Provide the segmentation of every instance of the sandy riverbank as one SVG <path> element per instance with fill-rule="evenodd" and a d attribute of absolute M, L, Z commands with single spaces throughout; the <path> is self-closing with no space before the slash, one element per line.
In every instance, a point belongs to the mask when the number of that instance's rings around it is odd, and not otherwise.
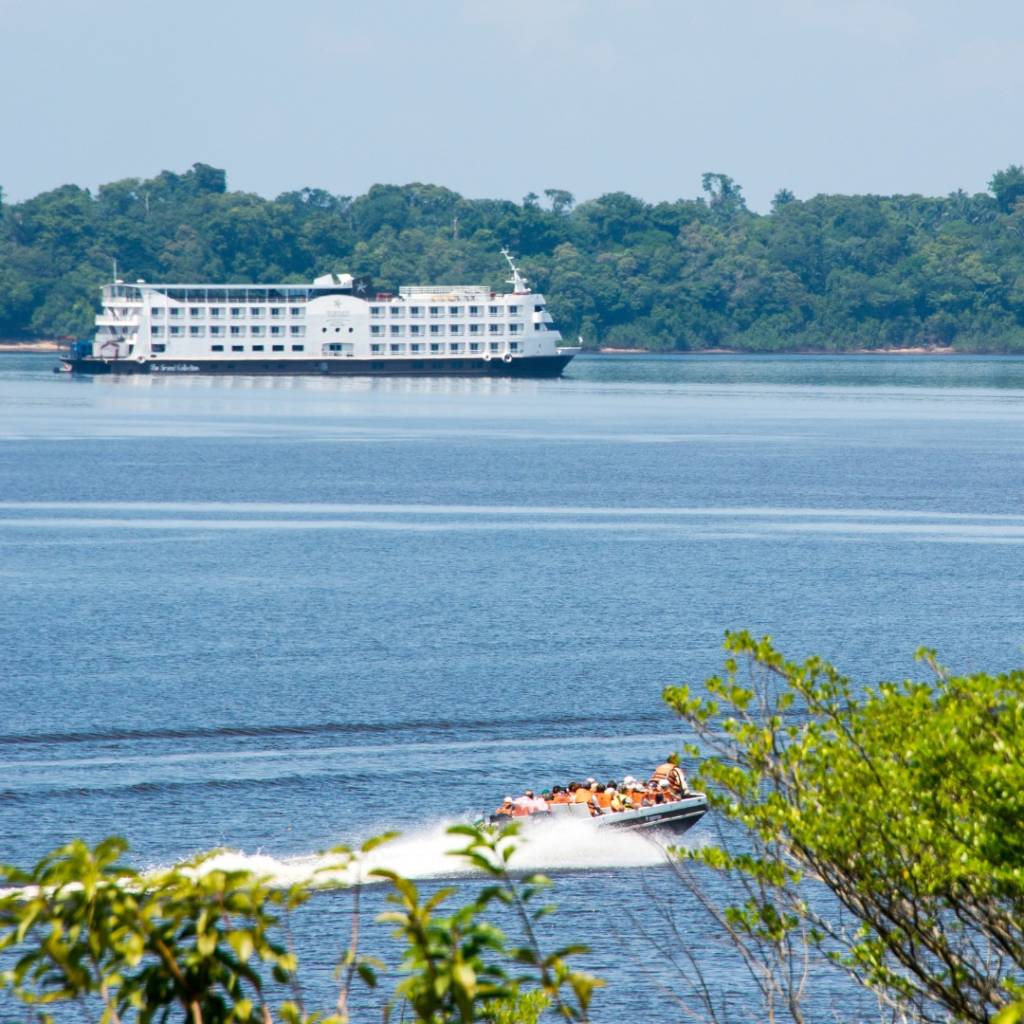
<path fill-rule="evenodd" d="M 807 349 L 783 351 L 765 351 L 739 350 L 724 348 L 709 348 L 697 350 L 675 351 L 657 351 L 639 348 L 602 347 L 588 354 L 617 354 L 638 355 L 649 354 L 699 356 L 704 355 L 834 355 L 838 356 L 857 355 L 945 355 L 956 354 L 957 350 L 950 346 L 910 346 L 906 347 L 866 348 L 856 348 L 840 351 Z"/>
<path fill-rule="evenodd" d="M 58 352 L 67 344 L 52 340 L 41 339 L 22 342 L 12 341 L 0 341 L 0 352 Z"/>

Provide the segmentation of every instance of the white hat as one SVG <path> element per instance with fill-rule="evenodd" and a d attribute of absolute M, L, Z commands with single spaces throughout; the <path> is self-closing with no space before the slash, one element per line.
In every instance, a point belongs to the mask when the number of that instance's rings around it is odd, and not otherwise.
<path fill-rule="evenodd" d="M 668 788 L 669 784 L 668 779 L 661 779 L 658 783 L 660 788 Z"/>
<path fill-rule="evenodd" d="M 637 781 L 632 775 L 626 775 L 623 780 L 623 784 L 629 785 L 633 784 Z"/>

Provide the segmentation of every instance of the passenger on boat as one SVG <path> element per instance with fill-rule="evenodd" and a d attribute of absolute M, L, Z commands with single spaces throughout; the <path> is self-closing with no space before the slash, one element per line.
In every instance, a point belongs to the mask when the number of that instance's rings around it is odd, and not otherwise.
<path fill-rule="evenodd" d="M 669 789 L 673 790 L 677 799 L 689 792 L 685 774 L 677 761 L 671 758 L 657 766 L 652 774 L 650 782 L 658 782 L 665 781 Z"/>
<path fill-rule="evenodd" d="M 502 804 L 496 809 L 495 814 L 511 816 L 513 813 L 513 801 L 511 796 L 506 796 L 503 800 Z"/>
<path fill-rule="evenodd" d="M 512 817 L 522 817 L 529 816 L 533 810 L 533 796 L 532 791 L 527 790 L 524 794 L 514 799 L 513 804 Z"/>
<path fill-rule="evenodd" d="M 587 804 L 591 801 L 593 794 L 590 786 L 584 786 L 577 783 L 577 787 L 573 795 L 573 802 L 578 803 Z"/>
<path fill-rule="evenodd" d="M 556 784 L 552 789 L 552 795 L 549 803 L 560 804 L 568 804 L 570 800 L 569 792 L 566 788 Z"/>

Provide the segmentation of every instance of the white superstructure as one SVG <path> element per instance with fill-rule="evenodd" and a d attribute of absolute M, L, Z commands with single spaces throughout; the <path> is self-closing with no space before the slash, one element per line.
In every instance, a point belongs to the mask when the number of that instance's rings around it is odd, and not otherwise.
<path fill-rule="evenodd" d="M 165 368 L 245 372 L 256 367 L 271 372 L 289 372 L 293 366 L 307 372 L 345 372 L 341 364 L 351 363 L 365 371 L 445 372 L 451 370 L 499 371 L 487 363 L 532 364 L 537 360 L 558 359 L 564 366 L 579 349 L 560 347 L 561 337 L 550 316 L 543 295 L 533 293 L 509 254 L 504 252 L 511 270 L 511 292 L 494 292 L 479 286 L 407 286 L 395 294 L 373 291 L 367 281 L 344 274 L 323 275 L 307 285 L 157 284 L 116 282 L 105 286 L 90 362 L 146 364 L 153 372 Z"/>

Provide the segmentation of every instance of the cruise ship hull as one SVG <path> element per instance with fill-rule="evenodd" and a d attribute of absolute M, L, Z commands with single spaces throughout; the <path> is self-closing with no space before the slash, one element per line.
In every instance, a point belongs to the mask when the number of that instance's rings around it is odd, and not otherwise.
<path fill-rule="evenodd" d="M 375 360 L 348 358 L 344 359 L 272 360 L 153 360 L 81 358 L 64 360 L 62 368 L 70 373 L 92 375 L 121 374 L 143 374 L 177 376 L 202 374 L 275 376 L 282 375 L 345 376 L 461 376 L 549 378 L 559 376 L 577 352 L 571 351 L 552 355 L 515 357 L 510 360 L 470 358 L 458 359 L 397 359 Z"/>

